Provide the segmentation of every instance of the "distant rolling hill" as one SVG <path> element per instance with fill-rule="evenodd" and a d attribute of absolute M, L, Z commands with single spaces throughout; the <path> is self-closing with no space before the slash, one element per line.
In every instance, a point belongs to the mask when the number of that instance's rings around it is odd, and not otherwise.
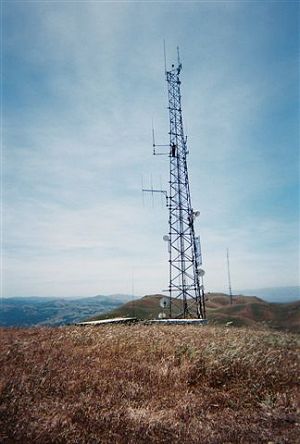
<path fill-rule="evenodd" d="M 212 324 L 225 324 L 229 322 L 234 326 L 267 327 L 274 329 L 285 330 L 295 332 L 300 332 L 300 301 L 279 304 L 269 303 L 255 296 L 249 296 L 237 295 L 233 297 L 233 303 L 231 306 L 228 295 L 220 293 L 208 293 L 206 303 L 207 317 Z M 143 319 L 157 318 L 162 309 L 159 304 L 162 295 L 157 294 L 155 295 L 147 295 L 140 299 L 128 302 L 106 313 L 99 314 L 95 316 L 88 318 L 88 320 L 95 320 L 116 317 L 123 317 L 132 316 Z M 177 300 L 173 300 L 172 305 L 174 312 L 174 318 L 180 311 L 180 302 Z"/>
<path fill-rule="evenodd" d="M 0 326 L 10 327 L 39 326 L 45 325 L 54 326 L 69 324 L 80 321 L 84 317 L 92 316 L 96 312 L 103 313 L 116 308 L 133 297 L 129 295 L 121 295 L 104 296 L 100 295 L 92 297 L 80 298 L 73 299 L 69 298 L 41 297 L 22 297 L 4 298 L 1 300 L 0 313 Z"/>

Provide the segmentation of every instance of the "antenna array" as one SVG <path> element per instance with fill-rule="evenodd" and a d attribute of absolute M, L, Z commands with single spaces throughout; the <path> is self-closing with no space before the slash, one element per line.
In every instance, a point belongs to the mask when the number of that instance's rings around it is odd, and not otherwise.
<path fill-rule="evenodd" d="M 205 303 L 203 279 L 204 271 L 201 267 L 202 261 L 200 238 L 195 235 L 194 222 L 200 213 L 192 209 L 187 162 L 188 149 L 187 144 L 187 139 L 184 134 L 181 102 L 180 75 L 182 67 L 179 55 L 179 51 L 177 47 L 177 66 L 172 65 L 169 71 L 165 68 L 165 72 L 168 89 L 169 133 L 169 145 L 155 145 L 154 130 L 152 130 L 153 138 L 153 155 L 169 155 L 169 191 L 152 189 L 154 188 L 142 190 L 154 193 L 163 193 L 166 197 L 166 202 L 169 212 L 169 233 L 163 237 L 168 244 L 169 258 L 169 314 L 171 318 L 175 316 L 185 318 L 189 317 L 194 318 L 205 319 Z M 167 146 L 169 151 L 164 153 L 157 152 L 156 147 Z M 175 313 L 175 305 L 177 310 L 180 305 L 180 313 Z M 180 302 L 173 305 L 174 298 L 179 300 Z"/>

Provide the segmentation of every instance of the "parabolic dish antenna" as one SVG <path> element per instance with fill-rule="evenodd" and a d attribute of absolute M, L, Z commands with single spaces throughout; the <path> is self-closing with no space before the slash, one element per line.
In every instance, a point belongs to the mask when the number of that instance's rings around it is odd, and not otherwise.
<path fill-rule="evenodd" d="M 195 217 L 198 217 L 200 215 L 200 211 L 195 211 L 194 214 Z"/>
<path fill-rule="evenodd" d="M 163 238 L 164 241 L 168 242 L 170 240 L 168 235 L 164 235 Z"/>
<path fill-rule="evenodd" d="M 163 297 L 160 301 L 160 306 L 165 309 L 166 307 L 167 309 L 170 305 L 170 301 L 169 298 L 165 297 Z"/>
<path fill-rule="evenodd" d="M 166 314 L 164 312 L 160 312 L 158 315 L 158 318 L 161 319 L 166 318 Z"/>
<path fill-rule="evenodd" d="M 199 276 L 202 277 L 205 275 L 205 271 L 203 269 L 199 268 L 198 271 Z"/>

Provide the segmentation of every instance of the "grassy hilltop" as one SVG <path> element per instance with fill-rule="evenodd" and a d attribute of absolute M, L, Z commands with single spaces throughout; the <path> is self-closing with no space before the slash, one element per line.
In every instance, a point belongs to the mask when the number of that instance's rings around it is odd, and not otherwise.
<path fill-rule="evenodd" d="M 228 296 L 222 293 L 208 293 L 206 296 L 206 305 L 207 317 L 210 323 L 223 325 L 229 322 L 234 326 L 247 326 L 255 328 L 268 327 L 274 329 L 291 331 L 300 333 L 300 301 L 279 304 L 269 303 L 261 299 L 254 296 L 248 296 L 238 295 L 234 296 L 232 305 L 230 305 L 230 301 Z M 159 303 L 163 295 L 147 295 L 140 299 L 130 301 L 108 312 L 95 315 L 87 320 L 95 320 L 116 317 L 134 316 L 143 319 L 147 319 L 156 318 L 162 310 Z M 176 317 L 176 313 L 181 313 L 181 304 L 179 300 L 174 299 L 172 303 L 173 311 L 173 317 Z"/>
<path fill-rule="evenodd" d="M 292 334 L 244 328 L 235 329 L 218 326 L 182 326 L 108 325 L 99 327 L 78 327 L 11 329 L 2 329 L 0 336 L 1 357 L 0 390 L 0 442 L 5 443 L 202 443 L 297 443 L 299 436 L 299 376 L 300 372 L 299 353 L 299 337 Z"/>

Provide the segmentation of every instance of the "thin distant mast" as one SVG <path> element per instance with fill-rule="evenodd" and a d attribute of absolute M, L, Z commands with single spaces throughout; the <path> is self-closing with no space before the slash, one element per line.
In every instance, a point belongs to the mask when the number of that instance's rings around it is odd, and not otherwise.
<path fill-rule="evenodd" d="M 227 247 L 227 268 L 228 278 L 229 294 L 230 300 L 230 304 L 232 304 L 232 291 L 231 280 L 230 269 L 229 254 L 229 250 Z"/>

